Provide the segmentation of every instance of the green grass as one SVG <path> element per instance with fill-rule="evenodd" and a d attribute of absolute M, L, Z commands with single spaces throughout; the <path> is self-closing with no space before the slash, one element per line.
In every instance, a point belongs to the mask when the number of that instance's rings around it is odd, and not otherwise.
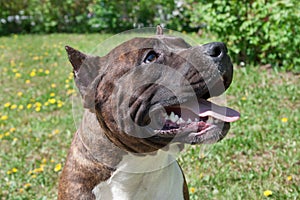
<path fill-rule="evenodd" d="M 63 47 L 67 44 L 88 53 L 95 45 L 109 36 L 93 34 L 89 35 L 73 35 L 55 34 L 53 35 L 32 35 L 4 37 L 0 37 L 0 72 L 1 76 L 0 103 L 0 199 L 56 199 L 57 185 L 60 168 L 64 163 L 73 133 L 76 129 L 73 118 L 71 98 L 74 93 L 72 76 L 70 76 L 71 68 Z M 207 146 L 193 146 L 186 149 L 180 156 L 179 160 L 184 169 L 191 193 L 191 199 L 300 199 L 300 193 L 300 147 L 299 124 L 300 110 L 299 76 L 256 67 L 235 68 L 234 80 L 231 87 L 226 94 L 228 104 L 241 112 L 242 118 L 237 122 L 233 123 L 229 134 L 224 140 L 216 144 Z M 266 190 L 272 191 L 272 195 L 268 197 L 263 196 Z"/>

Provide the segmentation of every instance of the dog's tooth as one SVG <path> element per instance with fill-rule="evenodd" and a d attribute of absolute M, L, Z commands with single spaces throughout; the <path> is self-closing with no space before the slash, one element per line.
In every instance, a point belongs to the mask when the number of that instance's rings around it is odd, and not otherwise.
<path fill-rule="evenodd" d="M 199 122 L 199 118 L 195 118 L 195 122 Z"/>
<path fill-rule="evenodd" d="M 209 124 L 214 124 L 214 119 L 210 116 L 209 116 L 207 121 L 205 122 Z"/>
<path fill-rule="evenodd" d="M 175 121 L 178 121 L 179 120 L 179 116 L 177 115 L 175 115 Z"/>
<path fill-rule="evenodd" d="M 187 122 L 188 123 L 192 123 L 192 120 L 189 118 Z"/>
<path fill-rule="evenodd" d="M 180 119 L 175 123 L 180 124 L 186 123 L 185 122 L 182 118 L 178 118 Z"/>
<path fill-rule="evenodd" d="M 170 116 L 170 120 L 173 122 L 176 122 L 176 120 L 174 112 L 171 112 Z"/>

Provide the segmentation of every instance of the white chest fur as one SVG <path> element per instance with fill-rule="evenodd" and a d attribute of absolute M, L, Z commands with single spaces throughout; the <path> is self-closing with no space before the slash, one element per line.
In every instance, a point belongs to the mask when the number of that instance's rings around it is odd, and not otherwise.
<path fill-rule="evenodd" d="M 158 155 L 141 157 L 129 156 L 123 159 L 117 169 L 107 181 L 99 183 L 93 190 L 93 192 L 97 200 L 169 200 L 183 200 L 183 176 L 180 168 L 177 162 L 168 155 L 163 153 Z"/>

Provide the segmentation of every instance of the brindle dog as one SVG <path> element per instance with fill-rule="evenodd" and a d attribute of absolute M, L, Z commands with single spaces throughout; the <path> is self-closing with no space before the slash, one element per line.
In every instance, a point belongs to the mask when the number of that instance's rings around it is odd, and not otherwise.
<path fill-rule="evenodd" d="M 156 35 L 152 37 L 135 38 L 123 43 L 115 48 L 103 57 L 86 55 L 66 45 L 66 50 L 73 68 L 75 81 L 84 102 L 85 111 L 81 125 L 75 135 L 60 179 L 58 199 L 150 199 L 189 199 L 188 191 L 184 176 L 178 163 L 167 152 L 175 148 L 180 152 L 183 144 L 197 144 L 217 142 L 225 136 L 229 129 L 229 124 L 239 118 L 239 113 L 229 108 L 218 106 L 208 101 L 209 97 L 221 95 L 231 84 L 233 72 L 233 67 L 224 44 L 215 42 L 200 46 L 191 46 L 181 38 L 165 36 L 161 27 L 158 26 Z"/>

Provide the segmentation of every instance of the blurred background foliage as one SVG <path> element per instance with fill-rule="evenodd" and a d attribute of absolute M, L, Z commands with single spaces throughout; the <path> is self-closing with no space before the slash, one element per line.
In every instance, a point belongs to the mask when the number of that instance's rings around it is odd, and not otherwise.
<path fill-rule="evenodd" d="M 160 24 L 169 29 L 187 32 L 193 32 L 199 34 L 211 34 L 228 45 L 229 52 L 236 64 L 270 65 L 274 67 L 280 67 L 287 70 L 300 71 L 300 0 L 285 0 L 281 1 L 275 0 L 224 0 L 220 1 L 206 0 L 201 1 L 181 0 L 136 0 L 130 1 L 116 0 L 11 0 L 9 1 L 0 1 L 0 35 L 8 35 L 14 33 L 55 33 L 59 32 L 72 33 L 118 33 L 125 30 L 153 26 Z"/>

